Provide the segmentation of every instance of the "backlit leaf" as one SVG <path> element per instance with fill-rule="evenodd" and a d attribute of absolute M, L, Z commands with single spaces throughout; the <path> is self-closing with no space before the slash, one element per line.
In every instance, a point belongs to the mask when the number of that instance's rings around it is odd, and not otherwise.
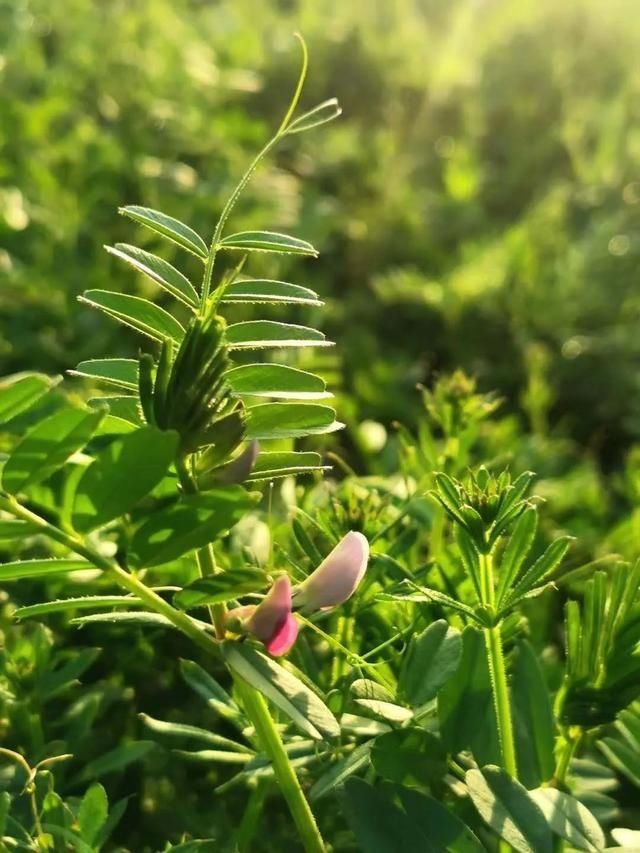
<path fill-rule="evenodd" d="M 343 424 L 335 420 L 335 411 L 330 407 L 312 404 L 300 403 L 266 403 L 247 408 L 248 417 L 246 438 L 264 440 L 269 439 L 298 437 L 314 434 L 323 434 L 333 432 L 342 428 Z"/>
<path fill-rule="evenodd" d="M 146 299 L 126 294 L 101 290 L 88 290 L 78 299 L 103 312 L 126 325 L 157 341 L 162 342 L 165 338 L 169 338 L 179 343 L 184 335 L 184 329 L 177 319 L 162 308 Z"/>
<path fill-rule="evenodd" d="M 161 481 L 174 458 L 178 442 L 178 435 L 173 432 L 162 432 L 152 427 L 143 427 L 133 432 L 116 439 L 100 452 L 83 474 L 77 486 L 73 516 L 73 523 L 77 530 L 85 531 L 97 528 L 129 511 Z"/>
<path fill-rule="evenodd" d="M 127 206 L 119 208 L 119 213 L 128 217 L 173 242 L 182 248 L 203 259 L 207 257 L 208 249 L 203 239 L 192 229 L 180 221 L 157 210 L 138 206 Z"/>
<path fill-rule="evenodd" d="M 232 368 L 225 375 L 234 393 L 240 395 L 296 400 L 312 400 L 331 398 L 332 394 L 326 391 L 326 384 L 322 378 L 311 373 L 284 365 L 265 363 L 256 363 Z"/>
<path fill-rule="evenodd" d="M 45 480 L 63 465 L 70 456 L 85 446 L 98 426 L 104 413 L 72 408 L 63 408 L 38 423 L 30 429 L 16 447 L 5 464 L 2 474 L 2 484 L 8 492 L 16 494 L 34 484 Z"/>
<path fill-rule="evenodd" d="M 221 301 L 225 303 L 264 303 L 301 304 L 319 306 L 323 305 L 315 292 L 303 286 L 275 280 L 258 279 L 236 281 L 226 287 Z"/>
<path fill-rule="evenodd" d="M 254 498 L 238 485 L 193 495 L 184 495 L 174 504 L 154 512 L 133 534 L 128 554 L 130 563 L 137 567 L 158 565 L 169 562 L 197 548 L 204 547 L 232 527 L 255 502 Z"/>
<path fill-rule="evenodd" d="M 323 333 L 313 328 L 292 324 L 263 320 L 246 321 L 230 325 L 226 330 L 225 337 L 231 349 L 255 349 L 301 347 L 320 347 L 333 346 L 333 342 L 327 341 Z"/>
<path fill-rule="evenodd" d="M 68 371 L 69 374 L 85 378 L 96 379 L 126 390 L 136 391 L 138 387 L 138 372 L 139 364 L 137 359 L 117 359 L 93 359 L 80 362 L 75 369 Z"/>
<path fill-rule="evenodd" d="M 105 247 L 109 253 L 123 260 L 138 271 L 146 275 L 161 287 L 183 303 L 192 308 L 197 308 L 199 303 L 198 293 L 188 279 L 178 270 L 162 258 L 133 246 L 119 242 L 115 247 Z"/>
<path fill-rule="evenodd" d="M 5 378 L 0 381 L 0 424 L 7 423 L 30 408 L 45 394 L 60 381 L 60 377 L 49 377 L 42 374 L 32 373 L 23 373 Z"/>
<path fill-rule="evenodd" d="M 220 241 L 219 248 L 229 250 L 268 252 L 311 256 L 315 257 L 319 254 L 311 244 L 305 241 L 282 233 L 266 231 L 244 231 L 229 235 Z"/>

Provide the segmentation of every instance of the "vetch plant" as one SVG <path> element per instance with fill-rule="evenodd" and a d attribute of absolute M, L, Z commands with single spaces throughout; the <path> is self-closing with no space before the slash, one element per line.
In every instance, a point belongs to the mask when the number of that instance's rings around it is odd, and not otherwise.
<path fill-rule="evenodd" d="M 160 256 L 126 243 L 107 248 L 110 253 L 147 277 L 178 302 L 183 319 L 142 297 L 102 290 L 87 290 L 81 300 L 141 334 L 152 346 L 136 359 L 100 358 L 80 363 L 74 373 L 110 387 L 110 395 L 91 399 L 87 409 L 62 401 L 53 413 L 35 423 L 15 445 L 3 469 L 0 508 L 16 521 L 15 535 L 38 533 L 51 543 L 54 556 L 0 566 L 1 580 L 44 577 L 97 568 L 118 584 L 127 595 L 93 596 L 39 604 L 38 614 L 80 608 L 95 612 L 75 618 L 75 624 L 113 622 L 169 626 L 180 630 L 205 652 L 223 658 L 231 671 L 246 714 L 278 780 L 306 851 L 322 851 L 324 843 L 263 695 L 317 740 L 338 735 L 339 725 L 318 694 L 291 673 L 242 641 L 245 635 L 257 637 L 274 656 L 288 651 L 298 634 L 290 580 L 284 575 L 277 578 L 260 603 L 226 611 L 228 603 L 266 589 L 270 580 L 263 570 L 242 566 L 224 573 L 216 564 L 212 543 L 255 507 L 259 494 L 241 486 L 322 469 L 319 453 L 262 449 L 270 439 L 295 439 L 340 429 L 322 378 L 308 372 L 268 361 L 235 361 L 236 355 L 286 348 L 331 346 L 322 333 L 312 328 L 269 319 L 230 321 L 235 304 L 321 306 L 316 293 L 298 284 L 242 276 L 245 260 L 255 252 L 316 257 L 317 251 L 306 240 L 270 231 L 227 232 L 226 225 L 234 206 L 262 159 L 284 138 L 326 124 L 341 113 L 336 101 L 331 99 L 300 115 L 295 115 L 307 71 L 307 49 L 300 38 L 304 57 L 297 88 L 277 132 L 257 155 L 225 204 L 208 246 L 191 227 L 162 212 L 138 206 L 123 207 L 120 212 L 161 240 L 168 240 L 203 263 L 200 287 Z M 337 606 L 353 593 L 367 565 L 366 544 L 355 534 L 346 538 L 315 574 L 294 591 L 298 604 L 306 610 Z M 0 388 L 0 417 L 6 423 L 33 408 L 58 381 L 34 373 L 11 378 Z M 147 572 L 195 551 L 202 580 L 175 592 L 172 604 L 164 591 L 146 582 Z M 63 502 L 53 505 L 45 488 L 52 476 L 63 480 Z M 218 257 L 231 254 L 242 259 L 216 277 Z M 191 609 L 208 607 L 211 623 L 191 616 Z"/>

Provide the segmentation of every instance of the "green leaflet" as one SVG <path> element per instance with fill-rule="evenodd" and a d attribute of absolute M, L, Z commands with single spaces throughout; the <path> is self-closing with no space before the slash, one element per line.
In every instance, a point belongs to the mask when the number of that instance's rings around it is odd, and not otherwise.
<path fill-rule="evenodd" d="M 225 289 L 220 302 L 227 303 L 262 303 L 301 304 L 318 307 L 324 304 L 315 292 L 303 286 L 277 280 L 257 279 L 246 279 L 230 283 Z"/>
<path fill-rule="evenodd" d="M 83 532 L 99 527 L 129 511 L 162 480 L 174 458 L 178 443 L 178 434 L 171 432 L 162 432 L 152 427 L 143 427 L 111 442 L 104 450 L 100 452 L 81 477 L 76 490 L 72 520 L 75 528 Z"/>
<path fill-rule="evenodd" d="M 0 565 L 0 581 L 15 580 L 26 578 L 40 577 L 90 569 L 94 569 L 93 565 L 85 560 L 67 558 L 63 559 L 51 559 L 38 559 L 8 562 Z"/>
<path fill-rule="evenodd" d="M 154 512 L 133 534 L 128 554 L 131 565 L 138 567 L 158 565 L 169 562 L 197 548 L 203 547 L 228 530 L 255 504 L 255 498 L 239 486 L 233 486 L 191 495 L 184 495 L 174 504 Z"/>
<path fill-rule="evenodd" d="M 266 403 L 247 408 L 248 417 L 246 439 L 258 439 L 263 440 L 270 439 L 299 437 L 312 434 L 323 434 L 333 432 L 342 428 L 345 425 L 335 420 L 335 410 L 329 407 L 314 404 L 298 403 Z"/>
<path fill-rule="evenodd" d="M 0 381 L 0 424 L 7 423 L 33 406 L 37 401 L 60 381 L 60 377 L 49 377 L 42 374 L 32 373 L 23 373 L 8 377 Z"/>
<path fill-rule="evenodd" d="M 231 350 L 240 349 L 286 348 L 295 347 L 322 347 L 333 346 L 333 342 L 327 341 L 323 333 L 313 328 L 293 324 L 263 320 L 238 322 L 227 327 L 225 334 L 226 340 Z"/>
<path fill-rule="evenodd" d="M 244 231 L 229 235 L 221 240 L 218 245 L 220 249 L 232 250 L 282 253 L 317 257 L 318 252 L 311 244 L 305 241 L 282 233 L 266 231 Z"/>
<path fill-rule="evenodd" d="M 126 216 L 195 255 L 203 259 L 207 258 L 208 250 L 203 239 L 192 229 L 180 221 L 157 210 L 138 206 L 127 206 L 119 208 L 119 213 Z"/>
<path fill-rule="evenodd" d="M 123 260 L 138 271 L 144 274 L 165 290 L 184 304 L 193 309 L 197 309 L 199 302 L 198 293 L 188 279 L 178 270 L 162 258 L 133 246 L 119 242 L 115 247 L 106 246 L 106 251 L 114 256 Z"/>
<path fill-rule="evenodd" d="M 78 299 L 105 313 L 113 318 L 152 339 L 161 342 L 166 338 L 170 338 L 178 344 L 183 339 L 185 330 L 179 321 L 161 307 L 145 299 L 127 294 L 101 290 L 87 290 Z"/>
<path fill-rule="evenodd" d="M 123 389 L 131 391 L 136 391 L 138 387 L 138 360 L 134 359 L 98 359 L 86 360 L 79 363 L 74 370 L 67 371 L 71 375 L 92 379 L 96 379 Z"/>
<path fill-rule="evenodd" d="M 338 737 L 340 733 L 340 726 L 331 712 L 319 696 L 308 688 L 304 683 L 278 663 L 252 648 L 238 643 L 226 642 L 223 647 L 223 655 L 226 662 L 234 673 L 261 693 L 284 713 L 303 732 L 316 740 Z"/>
<path fill-rule="evenodd" d="M 72 454 L 83 448 L 90 439 L 104 416 L 104 412 L 93 412 L 80 409 L 64 408 L 36 424 L 18 444 L 5 464 L 2 474 L 2 485 L 11 494 L 16 494 L 32 485 L 45 480 L 63 465 Z"/>
<path fill-rule="evenodd" d="M 240 395 L 297 400 L 327 399 L 334 395 L 326 391 L 326 384 L 322 378 L 311 373 L 284 365 L 265 363 L 257 363 L 235 367 L 227 371 L 225 376 L 235 394 Z"/>

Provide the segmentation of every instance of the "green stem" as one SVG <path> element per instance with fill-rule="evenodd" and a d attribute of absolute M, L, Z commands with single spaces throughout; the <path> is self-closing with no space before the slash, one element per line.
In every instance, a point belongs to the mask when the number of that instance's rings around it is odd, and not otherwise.
<path fill-rule="evenodd" d="M 510 776 L 517 779 L 517 764 L 511 708 L 505 660 L 500 628 L 499 624 L 492 627 L 483 629 L 492 688 L 503 767 Z M 493 568 L 493 559 L 491 554 L 481 554 L 480 559 L 480 585 L 483 604 L 490 608 L 495 608 L 495 588 Z"/>
<path fill-rule="evenodd" d="M 562 790 L 566 787 L 566 779 L 571 762 L 582 743 L 584 736 L 583 730 L 579 729 L 575 737 L 572 737 L 570 733 L 563 736 L 563 741 L 559 752 L 553 777 L 551 784 L 556 787 Z"/>
<path fill-rule="evenodd" d="M 216 641 L 195 624 L 187 614 L 174 608 L 138 578 L 124 569 L 116 562 L 102 555 L 90 547 L 78 536 L 67 533 L 21 505 L 13 498 L 0 497 L 0 507 L 35 526 L 45 535 L 86 559 L 98 568 L 111 574 L 119 585 L 132 594 L 151 609 L 163 616 L 201 648 L 209 653 L 217 653 L 218 649 Z"/>
<path fill-rule="evenodd" d="M 245 710 L 255 729 L 259 742 L 271 760 L 274 772 L 297 828 L 306 853 L 325 853 L 326 849 L 311 810 L 303 792 L 298 779 L 288 757 L 278 731 L 264 699 L 261 694 L 252 688 L 239 678 L 235 678 L 235 683 Z"/>

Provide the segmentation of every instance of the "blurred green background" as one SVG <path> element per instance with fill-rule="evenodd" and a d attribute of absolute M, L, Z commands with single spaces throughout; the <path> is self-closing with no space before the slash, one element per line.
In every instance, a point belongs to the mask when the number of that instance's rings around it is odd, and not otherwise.
<path fill-rule="evenodd" d="M 0 0 L 0 375 L 26 369 L 63 372 L 87 357 L 135 355 L 138 339 L 75 300 L 87 288 L 121 289 L 165 298 L 106 254 L 101 246 L 122 240 L 144 246 L 148 236 L 117 215 L 119 204 L 139 204 L 161 209 L 208 235 L 229 193 L 252 157 L 279 124 L 297 77 L 299 54 L 292 32 L 302 31 L 312 62 L 302 107 L 336 95 L 345 110 L 341 120 L 309 134 L 288 138 L 257 174 L 231 219 L 230 228 L 283 230 L 310 241 L 322 251 L 318 261 L 260 261 L 246 270 L 312 286 L 328 304 L 317 316 L 274 308 L 272 317 L 320 326 L 339 346 L 312 361 L 338 391 L 337 411 L 349 428 L 330 441 L 360 474 L 396 472 L 398 449 L 371 420 L 389 431 L 396 420 L 415 431 L 425 412 L 417 386 L 460 367 L 477 378 L 479 391 L 495 390 L 506 402 L 483 438 L 483 461 L 505 460 L 518 472 L 530 467 L 542 475 L 534 490 L 545 498 L 544 535 L 576 534 L 573 567 L 611 552 L 637 556 L 640 483 L 640 20 L 633 0 L 279 0 Z M 43 707 L 29 679 L 10 726 L 0 712 L 0 736 L 29 754 L 56 737 L 71 742 L 81 765 L 139 733 L 137 710 L 210 726 L 213 716 L 181 683 L 177 659 L 194 653 L 180 638 L 128 633 L 81 635 L 62 622 L 16 629 L 6 608 L 7 656 L 36 653 L 74 656 L 83 641 L 108 646 L 74 705 L 65 697 Z M 133 796 L 120 836 L 131 850 L 156 849 L 186 830 L 223 839 L 245 810 L 245 790 L 218 797 L 211 788 L 225 777 L 154 754 L 143 769 L 128 768 L 118 790 Z M 535 639 L 559 643 L 560 610 L 543 607 L 533 620 Z M 15 604 L 60 594 L 59 587 L 12 588 Z M 291 836 L 286 814 L 276 800 L 267 815 L 276 838 Z M 39 741 L 29 727 L 41 716 L 47 725 Z M 331 824 L 336 806 L 326 803 L 320 817 Z M 281 523 L 273 539 L 288 542 Z M 73 776 L 64 791 L 79 792 Z M 264 849 L 275 849 L 265 832 Z"/>
<path fill-rule="evenodd" d="M 412 421 L 421 410 L 414 386 L 439 371 L 461 366 L 478 377 L 482 388 L 495 388 L 541 430 L 557 426 L 597 453 L 606 465 L 614 464 L 640 430 L 640 358 L 638 262 L 640 251 L 640 25 L 634 0 L 521 0 L 451 0 L 268 0 L 206 0 L 0 0 L 0 360 L 3 374 L 28 367 L 60 372 L 86 357 L 110 351 L 132 353 L 134 340 L 74 300 L 86 288 L 144 289 L 103 252 L 102 244 L 137 238 L 116 212 L 118 204 L 135 203 L 162 208 L 208 235 L 231 187 L 256 149 L 277 125 L 296 77 L 298 56 L 292 32 L 300 29 L 310 45 L 311 69 L 303 106 L 336 95 L 345 109 L 340 122 L 287 142 L 258 174 L 233 219 L 234 230 L 255 226 L 286 230 L 312 240 L 322 251 L 318 261 L 267 270 L 315 287 L 329 302 L 321 323 L 340 346 L 325 369 L 338 368 L 343 418 Z"/>

